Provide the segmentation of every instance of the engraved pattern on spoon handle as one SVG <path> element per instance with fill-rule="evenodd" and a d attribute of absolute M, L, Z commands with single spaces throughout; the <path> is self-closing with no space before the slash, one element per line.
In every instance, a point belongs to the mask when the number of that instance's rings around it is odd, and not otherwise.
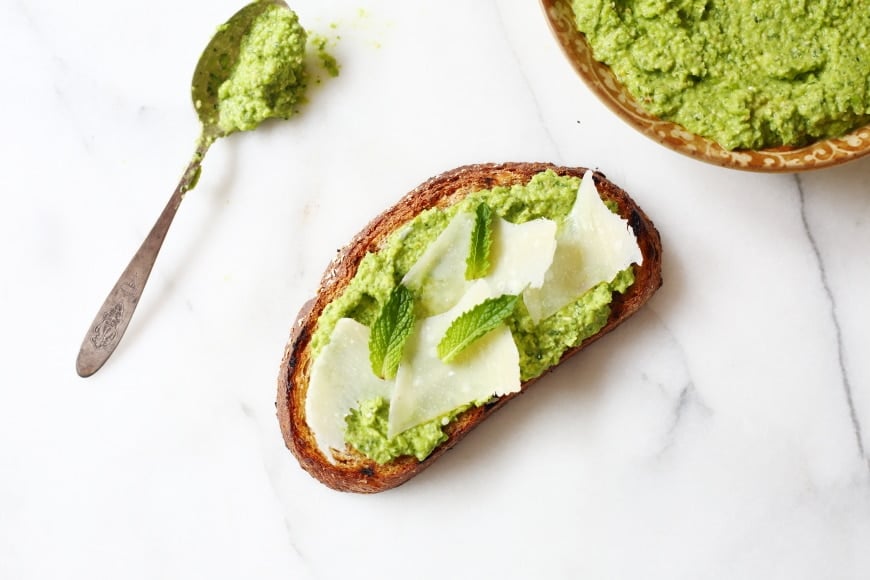
<path fill-rule="evenodd" d="M 82 377 L 87 377 L 98 371 L 114 351 L 124 334 L 136 308 L 166 235 L 186 192 L 196 184 L 205 150 L 200 146 L 184 173 L 178 185 L 149 233 L 105 300 L 89 328 L 82 343 L 76 363 L 77 374 Z"/>

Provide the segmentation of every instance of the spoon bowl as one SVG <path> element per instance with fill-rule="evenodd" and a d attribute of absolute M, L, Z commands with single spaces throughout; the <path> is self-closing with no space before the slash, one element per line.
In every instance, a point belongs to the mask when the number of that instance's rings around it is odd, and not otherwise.
<path fill-rule="evenodd" d="M 282 0 L 259 0 L 247 5 L 234 14 L 227 22 L 218 28 L 200 57 L 194 72 L 191 85 L 191 93 L 193 104 L 203 129 L 203 133 L 216 139 L 230 134 L 219 128 L 219 88 L 230 77 L 238 62 L 243 41 L 255 20 L 274 5 L 289 9 L 288 5 Z"/>

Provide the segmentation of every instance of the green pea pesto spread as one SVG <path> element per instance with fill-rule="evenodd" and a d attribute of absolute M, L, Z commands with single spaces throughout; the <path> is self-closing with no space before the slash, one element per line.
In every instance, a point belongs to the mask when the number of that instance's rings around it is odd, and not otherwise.
<path fill-rule="evenodd" d="M 314 358 L 328 342 L 333 329 L 340 318 L 349 317 L 370 327 L 392 290 L 458 212 L 473 211 L 482 200 L 498 215 L 510 222 L 521 223 L 543 217 L 560 223 L 573 206 L 580 180 L 575 177 L 562 177 L 548 170 L 534 176 L 527 184 L 478 191 L 446 209 L 432 209 L 421 213 L 407 225 L 391 235 L 380 252 L 367 254 L 360 264 L 356 275 L 341 295 L 326 307 L 319 320 L 311 344 Z M 624 292 L 634 281 L 633 269 L 629 268 L 619 273 L 613 281 L 601 283 L 561 310 L 535 324 L 521 301 L 506 322 L 512 333 L 519 352 L 521 380 L 525 381 L 538 376 L 557 363 L 565 351 L 598 332 L 605 325 L 609 315 L 613 292 Z M 442 428 L 466 408 L 461 408 L 404 432 L 389 440 L 386 435 L 389 401 L 379 399 L 365 402 L 347 417 L 346 441 L 362 453 L 381 464 L 403 455 L 413 455 L 422 460 L 447 437 Z"/>
<path fill-rule="evenodd" d="M 307 77 L 304 62 L 307 35 L 294 12 L 282 6 L 275 5 L 265 10 L 254 19 L 240 46 L 237 64 L 230 75 L 218 88 L 218 126 L 225 134 L 253 129 L 268 118 L 288 118 L 295 114 L 304 97 L 307 84 Z"/>
<path fill-rule="evenodd" d="M 697 134 L 708 137 L 729 150 L 803 145 L 821 138 L 839 136 L 870 121 L 870 6 L 866 0 L 571 0 L 578 28 L 587 38 L 596 59 L 608 65 L 633 96 L 651 114 L 676 123 Z"/>
<path fill-rule="evenodd" d="M 391 438 L 387 437 L 388 423 L 390 404 L 386 399 L 379 397 L 372 400 L 362 402 L 358 409 L 352 409 L 347 419 L 346 441 L 366 456 L 381 464 L 401 456 L 412 455 L 422 461 L 440 444 L 448 438 L 442 428 L 469 407 L 463 406 L 445 415 L 407 430 Z"/>

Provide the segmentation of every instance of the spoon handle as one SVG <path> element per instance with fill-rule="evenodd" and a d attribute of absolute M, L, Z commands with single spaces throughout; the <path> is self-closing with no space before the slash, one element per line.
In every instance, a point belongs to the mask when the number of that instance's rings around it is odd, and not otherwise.
<path fill-rule="evenodd" d="M 201 163 L 209 144 L 201 142 L 172 195 L 151 230 L 103 303 L 87 332 L 81 346 L 76 363 L 76 369 L 79 376 L 88 377 L 98 371 L 114 351 L 124 334 L 136 308 L 166 235 L 186 192 L 194 187 L 200 173 Z"/>

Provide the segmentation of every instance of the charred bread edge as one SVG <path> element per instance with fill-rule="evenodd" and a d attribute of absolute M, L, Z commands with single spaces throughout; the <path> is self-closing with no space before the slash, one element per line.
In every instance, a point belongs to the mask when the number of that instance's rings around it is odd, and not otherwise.
<path fill-rule="evenodd" d="M 519 392 L 501 397 L 491 404 L 466 410 L 444 429 L 449 438 L 421 462 L 413 457 L 402 457 L 381 466 L 358 453 L 342 453 L 337 464 L 330 463 L 320 452 L 305 419 L 305 399 L 311 360 L 308 348 L 317 322 L 326 305 L 341 294 L 356 272 L 360 262 L 367 253 L 377 251 L 389 235 L 425 209 L 450 206 L 471 192 L 503 185 L 526 183 L 536 174 L 549 169 L 560 175 L 582 177 L 587 170 L 581 167 L 562 167 L 547 163 L 499 163 L 462 166 L 429 179 L 407 194 L 395 205 L 376 217 L 337 254 L 323 275 L 317 294 L 302 307 L 294 324 L 280 367 L 277 397 L 277 414 L 285 443 L 304 469 L 321 482 L 336 490 L 363 493 L 375 493 L 398 486 L 428 467 L 478 425 L 508 402 L 528 389 L 539 377 L 525 382 Z M 580 345 L 565 352 L 556 366 L 612 330 L 642 306 L 661 285 L 661 265 L 662 251 L 660 237 L 653 223 L 626 192 L 595 171 L 593 177 L 599 192 L 605 200 L 616 202 L 619 214 L 631 225 L 643 256 L 643 265 L 635 267 L 635 283 L 623 294 L 615 293 L 608 321 L 601 331 L 583 341 Z"/>

